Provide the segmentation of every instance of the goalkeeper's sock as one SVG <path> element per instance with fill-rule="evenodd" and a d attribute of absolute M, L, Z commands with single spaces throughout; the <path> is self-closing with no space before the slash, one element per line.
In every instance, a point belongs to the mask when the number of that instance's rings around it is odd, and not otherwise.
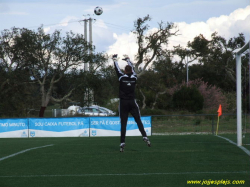
<path fill-rule="evenodd" d="M 125 143 L 121 143 L 120 146 L 120 152 L 124 152 Z"/>
<path fill-rule="evenodd" d="M 151 147 L 151 142 L 150 142 L 148 137 L 143 137 L 143 141 L 147 144 L 148 147 Z"/>

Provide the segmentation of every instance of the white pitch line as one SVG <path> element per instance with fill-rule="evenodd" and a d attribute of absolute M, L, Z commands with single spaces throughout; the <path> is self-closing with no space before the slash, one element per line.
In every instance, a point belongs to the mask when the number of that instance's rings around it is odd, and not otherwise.
<path fill-rule="evenodd" d="M 48 145 L 37 147 L 32 148 L 24 150 L 21 151 L 10 155 L 5 157 L 0 158 L 0 161 L 4 160 L 8 158 L 13 157 L 26 152 L 32 150 L 46 147 L 52 146 L 55 144 L 52 144 Z"/>
<path fill-rule="evenodd" d="M 250 173 L 249 171 L 234 171 L 230 172 L 183 172 L 165 173 L 135 173 L 117 174 L 77 174 L 59 175 L 55 174 L 49 175 L 22 175 L 4 176 L 0 176 L 0 178 L 29 178 L 34 177 L 32 178 L 39 177 L 89 177 L 94 176 L 92 177 L 101 176 L 139 176 L 156 175 L 182 175 L 205 174 L 246 174 Z"/>
<path fill-rule="evenodd" d="M 241 149 L 249 156 L 250 156 L 250 151 L 244 147 L 243 146 L 239 146 L 234 142 L 227 138 L 217 135 L 216 136 L 226 140 L 234 145 L 235 145 Z"/>

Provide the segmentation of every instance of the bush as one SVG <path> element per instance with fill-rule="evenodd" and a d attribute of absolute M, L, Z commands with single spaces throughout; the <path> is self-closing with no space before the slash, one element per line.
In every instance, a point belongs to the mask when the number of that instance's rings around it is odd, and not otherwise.
<path fill-rule="evenodd" d="M 217 86 L 208 85 L 208 83 L 203 81 L 201 80 L 203 79 L 198 79 L 190 81 L 189 82 L 189 86 L 195 86 L 199 91 L 202 95 L 204 99 L 203 108 L 203 112 L 209 113 L 207 112 L 212 111 L 214 111 L 216 115 L 219 105 L 220 104 L 221 104 L 223 108 L 223 111 L 226 112 L 228 108 L 231 109 L 235 108 L 233 104 L 235 101 L 236 96 L 229 94 L 229 97 L 227 98 L 227 95 L 223 94 L 222 90 L 221 89 L 216 87 Z M 186 86 L 186 82 L 181 83 L 183 84 L 177 85 L 169 89 L 168 93 L 173 96 L 174 93 L 181 89 L 181 87 Z M 228 98 L 232 98 L 230 101 Z"/>
<path fill-rule="evenodd" d="M 187 110 L 191 112 L 195 112 L 203 109 L 204 98 L 203 97 L 197 88 L 193 86 L 192 87 L 182 86 L 180 90 L 176 91 L 173 95 L 173 105 L 175 109 L 182 110 Z"/>

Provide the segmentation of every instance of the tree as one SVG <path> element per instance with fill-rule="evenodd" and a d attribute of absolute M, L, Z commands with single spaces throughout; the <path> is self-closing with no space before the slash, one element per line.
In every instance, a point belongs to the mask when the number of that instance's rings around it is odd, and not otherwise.
<path fill-rule="evenodd" d="M 177 81 L 175 73 L 176 71 L 177 73 L 175 64 L 172 63 L 171 58 L 168 58 L 164 59 L 159 59 L 155 60 L 150 68 L 142 75 L 138 81 L 139 93 L 143 98 L 141 98 L 143 107 L 142 108 L 142 109 L 147 108 L 145 107 L 150 105 L 151 109 L 157 108 L 158 97 L 159 99 L 160 95 L 162 95 L 166 94 L 168 90 L 168 88 L 174 86 L 177 82 Z"/>
<path fill-rule="evenodd" d="M 66 95 L 69 91 L 73 89 L 72 93 L 67 99 L 67 101 L 61 101 L 63 107 L 68 107 L 68 103 L 78 103 L 78 105 L 85 106 L 89 105 L 91 103 L 97 103 L 102 104 L 103 102 L 102 97 L 111 95 L 107 93 L 111 90 L 106 91 L 106 94 L 99 94 L 108 89 L 108 83 L 105 79 L 104 81 L 105 73 L 106 72 L 102 72 L 106 69 L 106 64 L 104 63 L 106 60 L 106 56 L 98 56 L 101 54 L 96 54 L 95 61 L 92 63 L 89 71 L 85 71 L 81 69 L 73 69 L 67 72 L 64 77 L 62 77 L 61 81 L 55 84 L 55 95 L 52 96 L 55 98 L 60 98 L 64 95 Z M 97 57 L 100 58 L 101 59 L 97 59 Z"/>
<path fill-rule="evenodd" d="M 90 99 L 94 99 L 90 102 L 100 105 L 105 105 L 109 102 L 111 98 L 114 98 L 118 96 L 118 91 L 116 88 L 118 87 L 117 76 L 113 70 L 113 67 L 110 66 L 106 67 L 102 66 L 98 71 L 92 72 L 80 71 L 73 74 L 67 75 L 71 77 L 70 79 L 67 79 L 67 85 L 69 86 L 73 86 L 71 82 L 69 80 L 73 79 L 74 80 L 74 84 L 78 85 L 76 90 L 75 89 L 70 97 L 71 100 L 77 101 L 79 102 L 81 106 L 87 106 L 89 102 L 87 101 L 86 100 L 86 96 L 88 89 L 92 90 L 93 92 L 93 98 L 88 98 Z M 60 84 L 60 88 L 64 87 L 66 85 L 63 83 L 58 83 Z"/>
<path fill-rule="evenodd" d="M 135 71 L 138 73 L 138 77 L 145 73 L 145 72 L 147 68 L 156 58 L 160 57 L 165 54 L 166 54 L 166 45 L 167 47 L 169 37 L 174 36 L 175 36 L 178 31 L 176 31 L 172 32 L 172 31 L 175 27 L 176 26 L 172 23 L 168 23 L 166 24 L 163 22 L 158 23 L 158 27 L 156 31 L 147 32 L 149 31 L 149 26 L 146 22 L 151 21 L 151 19 L 149 15 L 148 15 L 142 18 L 138 18 L 134 23 L 135 30 L 133 32 L 136 36 L 137 38 L 138 50 L 136 57 Z"/>
<path fill-rule="evenodd" d="M 30 75 L 28 63 L 23 59 L 23 54 L 26 49 L 26 45 L 21 45 L 19 41 L 20 40 L 19 29 L 14 28 L 11 30 L 2 30 L 0 37 L 0 96 L 1 100 L 0 105 L 0 113 L 5 116 L 26 116 L 26 114 L 36 106 L 36 105 L 31 98 L 33 92 L 37 90 L 36 85 L 29 85 L 33 83 L 30 78 Z M 25 32 L 29 32 L 27 29 Z"/>
<path fill-rule="evenodd" d="M 191 50 L 192 55 L 196 57 L 200 65 L 195 65 L 190 67 L 190 78 L 192 79 L 203 78 L 204 81 L 221 88 L 225 91 L 234 91 L 236 83 L 236 73 L 235 59 L 233 51 L 238 48 L 243 46 L 245 43 L 245 38 L 243 34 L 239 34 L 239 37 L 230 38 L 227 42 L 225 38 L 219 36 L 216 32 L 211 35 L 211 40 L 206 39 L 203 35 L 195 37 L 193 41 L 188 43 L 188 46 Z M 248 58 L 243 58 L 242 62 L 243 68 L 248 66 L 247 65 Z"/>
<path fill-rule="evenodd" d="M 163 56 L 167 57 L 169 54 L 167 47 L 168 41 L 170 37 L 176 35 L 178 31 L 177 30 L 173 31 L 176 27 L 173 23 L 166 23 L 162 22 L 158 23 L 158 28 L 154 30 L 149 31 L 149 26 L 146 22 L 151 21 L 151 17 L 148 15 L 142 18 L 138 18 L 134 23 L 134 29 L 133 33 L 135 34 L 137 38 L 138 50 L 136 56 L 135 70 L 139 77 L 145 74 L 150 72 L 153 77 L 155 71 L 148 71 L 149 68 L 153 63 L 156 60 L 162 59 Z M 154 92 L 155 96 L 154 101 L 152 104 L 152 108 L 154 108 L 156 104 L 157 97 L 161 94 L 165 94 L 166 90 L 165 84 L 157 82 L 160 84 L 155 84 L 156 82 L 152 83 L 150 88 Z M 143 108 L 147 107 L 146 106 L 146 100 L 150 99 L 146 97 L 145 90 L 142 82 L 138 83 L 139 91 L 143 98 Z"/>
<path fill-rule="evenodd" d="M 190 80 L 193 80 L 201 78 L 206 82 L 207 82 L 211 85 L 215 85 L 221 88 L 225 91 L 234 91 L 236 83 L 235 68 L 235 63 L 234 50 L 241 47 L 245 44 L 245 39 L 244 35 L 240 33 L 237 37 L 230 38 L 228 41 L 223 37 L 219 36 L 217 32 L 211 33 L 211 39 L 209 40 L 201 34 L 193 39 L 193 41 L 189 41 L 186 48 L 180 46 L 176 46 L 173 52 L 173 55 L 177 55 L 180 59 L 178 63 L 181 67 L 182 74 L 185 75 L 186 68 L 187 62 L 189 65 L 189 76 Z M 242 60 L 243 68 L 246 68 L 249 57 L 245 55 Z M 182 81 L 186 80 L 182 77 Z M 191 66 L 192 61 L 197 63 L 193 63 Z"/>
<path fill-rule="evenodd" d="M 71 87 L 66 94 L 56 97 L 52 94 L 56 84 L 62 80 L 66 73 L 72 70 L 77 70 L 85 62 L 89 62 L 95 64 L 101 64 L 106 58 L 101 54 L 85 54 L 88 49 L 94 50 L 93 46 L 86 42 L 83 35 L 72 33 L 74 32 L 67 32 L 65 36 L 62 36 L 60 31 L 56 31 L 51 34 L 46 34 L 41 26 L 37 31 L 32 31 L 24 28 L 20 29 L 15 28 L 6 33 L 9 38 L 8 42 L 10 47 L 14 44 L 20 50 L 12 51 L 14 55 L 10 56 L 16 61 L 14 67 L 20 67 L 24 66 L 30 68 L 30 80 L 34 83 L 38 83 L 40 88 L 41 106 L 39 116 L 43 117 L 45 109 L 50 101 L 59 102 L 68 99 L 76 87 Z M 6 64 L 12 64 L 10 60 L 6 60 Z"/>

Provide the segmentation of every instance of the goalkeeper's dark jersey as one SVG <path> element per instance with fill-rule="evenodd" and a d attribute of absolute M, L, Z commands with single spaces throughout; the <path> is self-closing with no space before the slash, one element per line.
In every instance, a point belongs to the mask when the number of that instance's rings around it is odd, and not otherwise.
<path fill-rule="evenodd" d="M 135 99 L 135 90 L 137 78 L 137 76 L 135 72 L 131 62 L 127 58 L 127 62 L 132 68 L 132 73 L 130 74 L 124 74 L 120 69 L 116 61 L 114 63 L 115 69 L 118 76 L 119 82 L 120 82 L 119 89 L 119 98 L 122 99 L 128 100 Z"/>

